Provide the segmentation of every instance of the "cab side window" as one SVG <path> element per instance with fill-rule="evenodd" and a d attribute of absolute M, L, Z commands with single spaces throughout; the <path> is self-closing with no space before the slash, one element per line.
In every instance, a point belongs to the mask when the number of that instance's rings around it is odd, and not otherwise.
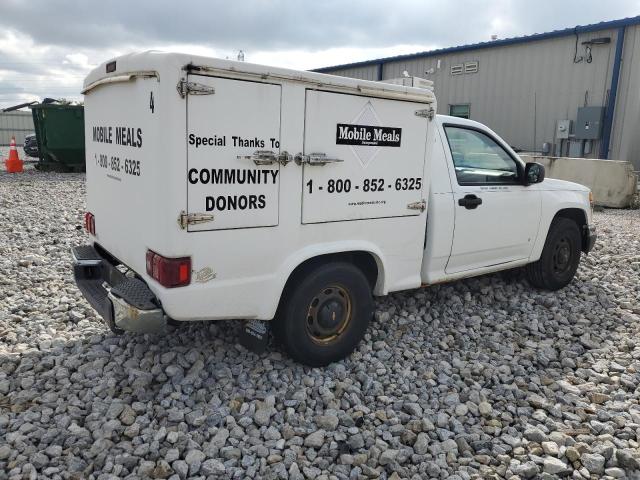
<path fill-rule="evenodd" d="M 519 173 L 517 163 L 504 149 L 491 138 L 485 134 L 476 130 L 446 125 L 445 130 L 452 156 L 458 183 L 462 185 L 493 184 L 519 184 Z"/>

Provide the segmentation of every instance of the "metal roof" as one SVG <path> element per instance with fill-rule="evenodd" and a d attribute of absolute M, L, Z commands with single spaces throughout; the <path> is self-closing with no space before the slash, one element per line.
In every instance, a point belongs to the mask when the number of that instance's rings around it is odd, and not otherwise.
<path fill-rule="evenodd" d="M 333 71 L 339 69 L 343 69 L 382 64 L 389 62 L 415 59 L 453 53 L 525 43 L 571 35 L 605 30 L 640 24 L 640 16 L 636 16 L 617 20 L 607 21 L 581 26 L 579 25 L 574 27 L 543 33 L 539 33 L 523 36 L 464 45 L 408 54 L 363 61 L 320 68 L 311 70 L 320 73 Z"/>

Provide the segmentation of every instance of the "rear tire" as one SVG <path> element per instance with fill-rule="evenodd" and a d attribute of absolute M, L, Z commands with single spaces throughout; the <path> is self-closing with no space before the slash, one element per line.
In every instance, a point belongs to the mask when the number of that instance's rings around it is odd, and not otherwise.
<path fill-rule="evenodd" d="M 277 315 L 273 322 L 273 332 L 275 337 L 294 360 L 312 367 L 320 367 L 345 358 L 352 352 L 364 336 L 373 312 L 373 302 L 370 284 L 363 272 L 350 263 L 340 262 L 331 262 L 303 272 L 292 279 L 292 284 L 284 294 Z"/>
<path fill-rule="evenodd" d="M 575 275 L 581 258 L 581 236 L 579 226 L 572 220 L 560 217 L 555 219 L 551 224 L 540 259 L 526 267 L 527 278 L 532 285 L 536 287 L 553 291 L 561 289 L 571 282 Z"/>

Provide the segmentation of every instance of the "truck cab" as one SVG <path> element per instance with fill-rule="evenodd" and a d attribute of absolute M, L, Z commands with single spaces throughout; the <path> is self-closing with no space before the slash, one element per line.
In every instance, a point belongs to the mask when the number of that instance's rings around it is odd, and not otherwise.
<path fill-rule="evenodd" d="M 80 289 L 114 332 L 162 332 L 168 321 L 235 319 L 248 321 L 244 331 L 264 344 L 266 324 L 293 359 L 318 367 L 349 355 L 364 335 L 373 311 L 373 296 L 523 266 L 528 269 L 530 282 L 537 288 L 560 289 L 573 278 L 582 252 L 589 252 L 594 241 L 589 190 L 579 185 L 545 178 L 542 165 L 524 163 L 498 135 L 475 121 L 435 115 L 437 102 L 429 81 L 417 87 L 359 80 L 188 55 L 146 52 L 119 57 L 99 66 L 84 80 L 87 166 L 87 211 L 85 223 L 92 242 L 73 250 L 75 278 Z"/>
<path fill-rule="evenodd" d="M 590 250 L 594 232 L 588 229 L 592 212 L 589 188 L 578 184 L 544 177 L 544 169 L 538 164 L 525 164 L 515 152 L 493 131 L 480 123 L 466 119 L 438 115 L 436 119 L 437 134 L 432 152 L 431 186 L 428 216 L 427 242 L 423 262 L 422 278 L 427 285 L 478 274 L 526 265 L 539 258 L 543 250 L 549 229 L 556 216 L 566 217 L 578 224 L 582 250 Z"/>

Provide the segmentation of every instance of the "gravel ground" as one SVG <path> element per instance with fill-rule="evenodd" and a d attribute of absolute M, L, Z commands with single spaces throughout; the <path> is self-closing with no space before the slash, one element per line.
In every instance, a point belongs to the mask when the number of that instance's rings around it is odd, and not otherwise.
<path fill-rule="evenodd" d="M 81 228 L 85 189 L 83 175 L 44 174 L 32 170 L 22 175 L 0 175 L 0 478 L 207 478 L 421 479 L 430 478 L 639 478 L 640 392 L 640 326 L 640 211 L 605 211 L 594 216 L 601 235 L 594 253 L 584 260 L 574 283 L 555 295 L 530 288 L 517 271 L 379 298 L 376 317 L 362 346 L 347 360 L 319 370 L 296 365 L 273 348 L 260 357 L 233 344 L 237 322 L 198 323 L 174 329 L 169 336 L 112 335 L 76 290 L 70 270 L 69 248 L 86 240 Z"/>

